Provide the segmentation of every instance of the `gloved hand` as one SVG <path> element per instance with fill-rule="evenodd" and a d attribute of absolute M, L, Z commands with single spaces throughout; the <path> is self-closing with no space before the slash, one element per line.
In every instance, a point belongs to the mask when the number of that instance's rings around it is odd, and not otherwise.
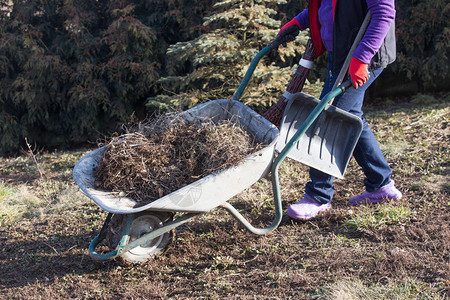
<path fill-rule="evenodd" d="M 281 39 L 281 45 L 282 43 L 285 48 L 287 46 L 287 42 L 289 42 L 293 41 L 300 31 L 300 25 L 298 21 L 294 18 L 293 19 L 284 25 L 280 30 L 277 37 L 279 39 Z"/>
<path fill-rule="evenodd" d="M 354 57 L 353 57 L 350 63 L 349 69 L 349 73 L 351 77 L 353 85 L 355 89 L 367 82 L 369 77 L 368 74 L 368 64 L 364 63 L 358 59 Z"/>

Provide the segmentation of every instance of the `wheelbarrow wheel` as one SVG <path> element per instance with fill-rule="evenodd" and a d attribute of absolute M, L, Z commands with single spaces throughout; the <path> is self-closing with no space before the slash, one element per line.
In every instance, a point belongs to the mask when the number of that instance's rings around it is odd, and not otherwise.
<path fill-rule="evenodd" d="M 159 236 L 143 245 L 134 248 L 124 253 L 121 258 L 130 263 L 142 263 L 163 252 L 170 242 L 172 238 L 172 231 L 171 231 Z M 131 225 L 129 236 L 129 243 L 163 226 L 164 223 L 172 219 L 173 215 L 153 212 L 144 212 L 136 216 Z"/>
<path fill-rule="evenodd" d="M 144 211 L 135 215 L 130 229 L 129 236 L 130 236 L 129 243 L 144 235 L 158 228 L 162 227 L 164 223 L 171 221 L 173 218 L 173 213 L 155 212 Z M 122 259 L 131 263 L 141 263 L 147 261 L 155 255 L 162 253 L 168 245 L 172 239 L 173 231 L 170 231 L 150 241 L 146 244 L 132 249 L 120 256 Z M 116 214 L 112 217 L 106 234 L 105 243 L 111 251 L 116 248 L 122 237 L 123 231 L 126 223 L 127 215 L 120 214 Z"/>

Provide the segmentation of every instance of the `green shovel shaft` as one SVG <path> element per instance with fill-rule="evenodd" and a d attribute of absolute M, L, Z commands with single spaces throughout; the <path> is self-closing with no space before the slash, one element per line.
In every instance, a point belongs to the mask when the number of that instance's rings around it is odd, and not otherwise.
<path fill-rule="evenodd" d="M 301 126 L 275 159 L 273 162 L 271 170 L 272 176 L 272 185 L 275 208 L 275 217 L 270 225 L 265 228 L 256 228 L 249 223 L 232 205 L 226 202 L 223 206 L 250 231 L 256 234 L 265 234 L 270 232 L 277 228 L 281 221 L 282 217 L 282 208 L 281 195 L 278 172 L 279 165 L 287 156 L 294 146 L 317 118 L 327 105 L 337 96 L 342 93 L 351 86 L 351 81 L 347 81 L 330 92 L 319 102 L 319 103 Z M 243 93 L 255 69 L 261 58 L 273 49 L 279 44 L 275 43 L 270 44 L 261 50 L 253 59 L 240 85 L 232 98 L 234 100 L 239 100 Z"/>

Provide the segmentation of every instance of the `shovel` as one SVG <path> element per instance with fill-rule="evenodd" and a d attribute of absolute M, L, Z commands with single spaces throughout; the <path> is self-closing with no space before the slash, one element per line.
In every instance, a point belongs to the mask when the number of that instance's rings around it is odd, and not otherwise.
<path fill-rule="evenodd" d="M 275 149 L 279 154 L 275 162 L 282 161 L 286 156 L 333 176 L 342 179 L 351 156 L 362 131 L 363 124 L 361 119 L 341 109 L 330 105 L 334 98 L 352 86 L 352 81 L 348 80 L 341 84 L 345 76 L 353 53 L 363 36 L 371 18 L 368 12 L 365 18 L 344 63 L 332 90 L 321 100 L 300 92 L 286 96 L 289 100 L 280 127 L 280 137 Z M 232 100 L 239 100 L 243 93 L 260 59 L 266 54 L 280 45 L 279 36 L 278 38 L 260 51 L 252 61 L 240 85 L 234 95 Z"/>
<path fill-rule="evenodd" d="M 335 88 L 321 100 L 300 92 L 288 96 L 289 100 L 281 123 L 279 140 L 274 149 L 279 152 L 277 160 L 282 160 L 287 156 L 316 169 L 342 179 L 348 163 L 361 133 L 363 124 L 360 118 L 329 104 L 335 97 L 342 93 L 352 85 L 351 81 L 346 81 L 339 86 Z M 239 100 L 257 64 L 262 57 L 272 49 L 267 45 L 254 58 L 238 89 L 234 95 L 233 100 Z"/>
<path fill-rule="evenodd" d="M 347 166 L 362 130 L 363 124 L 361 119 L 334 106 L 328 104 L 331 100 L 351 86 L 351 81 L 346 81 L 330 92 L 320 101 L 313 97 L 303 93 L 297 93 L 290 96 L 282 121 L 280 129 L 280 137 L 276 147 L 276 151 L 283 151 L 299 130 L 305 133 L 292 144 L 287 156 L 304 164 L 338 178 L 343 178 Z M 321 117 L 313 124 L 319 115 Z"/>
<path fill-rule="evenodd" d="M 335 177 L 342 179 L 351 156 L 362 131 L 363 124 L 360 118 L 334 106 L 330 105 L 335 97 L 340 94 L 338 87 L 341 87 L 342 92 L 351 86 L 351 81 L 349 80 L 341 84 L 347 72 L 353 54 L 363 36 L 370 21 L 370 12 L 368 12 L 355 39 L 332 89 L 321 101 L 303 93 L 291 94 L 280 127 L 280 139 L 276 146 L 276 151 L 282 151 L 302 125 L 312 113 L 315 107 L 320 104 L 324 108 L 322 113 L 318 112 L 314 117 L 316 121 L 305 129 L 305 134 L 300 137 L 292 147 L 287 156 L 302 163 Z"/>

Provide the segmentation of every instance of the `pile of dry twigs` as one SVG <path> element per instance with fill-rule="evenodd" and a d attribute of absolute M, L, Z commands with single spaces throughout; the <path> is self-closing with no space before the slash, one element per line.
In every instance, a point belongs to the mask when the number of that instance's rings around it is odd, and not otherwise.
<path fill-rule="evenodd" d="M 237 164 L 246 156 L 260 149 L 262 145 L 257 144 L 252 136 L 240 127 L 228 120 L 223 120 L 213 124 L 212 120 L 190 123 L 186 122 L 173 113 L 169 113 L 160 116 L 153 120 L 139 125 L 139 129 L 113 138 L 109 142 L 95 171 L 97 181 L 96 188 L 122 193 L 140 203 L 148 203 L 170 193 L 207 175 Z"/>

